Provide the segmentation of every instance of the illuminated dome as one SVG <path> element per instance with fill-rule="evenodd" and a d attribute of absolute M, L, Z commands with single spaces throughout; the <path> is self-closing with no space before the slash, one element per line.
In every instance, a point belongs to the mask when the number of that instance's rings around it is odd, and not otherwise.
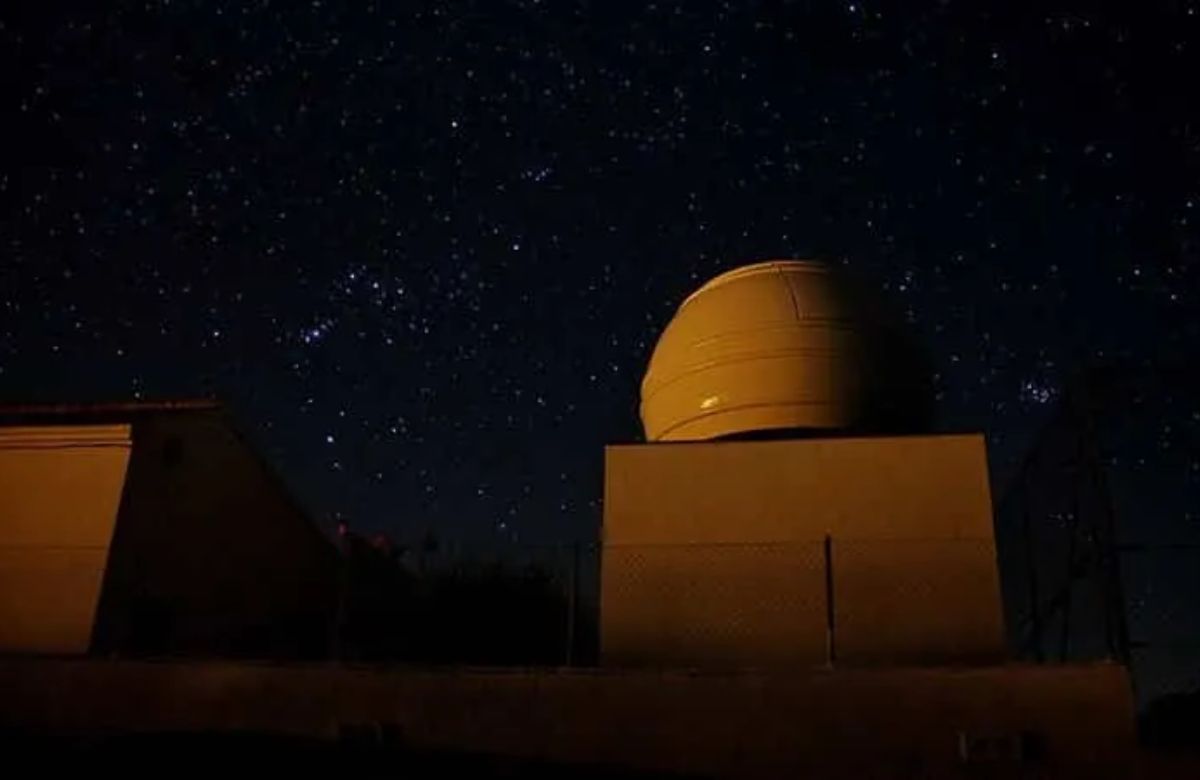
<path fill-rule="evenodd" d="M 769 261 L 737 268 L 712 279 L 683 302 L 657 343 L 641 386 L 641 416 L 648 441 L 698 440 L 838 430 L 865 433 L 895 433 L 921 430 L 929 424 L 931 395 L 924 362 L 898 320 L 877 297 L 825 264 L 807 261 Z"/>

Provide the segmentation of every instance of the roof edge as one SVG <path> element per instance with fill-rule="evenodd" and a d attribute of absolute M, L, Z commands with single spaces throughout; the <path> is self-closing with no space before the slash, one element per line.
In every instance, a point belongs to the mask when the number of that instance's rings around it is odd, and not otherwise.
<path fill-rule="evenodd" d="M 117 416 L 190 411 L 219 411 L 223 406 L 214 399 L 198 399 L 171 399 L 147 401 L 127 401 L 84 403 L 0 404 L 0 420 L 70 418 L 100 416 Z"/>

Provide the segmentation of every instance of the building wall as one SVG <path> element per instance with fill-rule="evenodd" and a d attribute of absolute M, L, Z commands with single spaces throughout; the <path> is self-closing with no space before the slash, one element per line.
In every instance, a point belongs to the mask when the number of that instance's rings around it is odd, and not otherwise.
<path fill-rule="evenodd" d="M 129 483 L 116 532 L 96 630 L 95 652 L 140 655 L 224 655 L 278 657 L 319 656 L 328 650 L 334 605 L 337 598 L 336 558 L 331 544 L 308 519 L 249 446 L 232 429 L 222 414 L 214 411 L 146 416 L 135 423 Z"/>
<path fill-rule="evenodd" d="M 768 666 L 813 664 L 827 661 L 827 591 L 832 591 L 834 610 L 833 648 L 838 661 L 853 663 L 931 663 L 996 659 L 1005 652 L 984 441 L 979 435 L 628 445 L 607 449 L 601 590 L 602 661 L 615 664 Z M 831 538 L 832 588 L 826 588 L 825 535 Z"/>
<path fill-rule="evenodd" d="M 130 429 L 128 425 L 97 425 L 91 426 L 19 427 L 0 428 L 0 651 L 31 653 L 84 653 L 90 645 L 94 619 L 130 453 Z"/>

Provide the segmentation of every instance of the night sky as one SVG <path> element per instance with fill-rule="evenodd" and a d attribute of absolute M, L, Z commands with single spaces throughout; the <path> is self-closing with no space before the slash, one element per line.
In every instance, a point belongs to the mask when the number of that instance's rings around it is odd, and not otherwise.
<path fill-rule="evenodd" d="M 218 396 L 325 526 L 338 512 L 358 527 L 413 539 L 432 529 L 445 538 L 555 540 L 591 537 L 598 519 L 603 444 L 638 439 L 637 386 L 656 337 L 684 296 L 706 278 L 747 261 L 808 256 L 846 264 L 886 289 L 927 344 L 936 368 L 941 429 L 986 431 L 998 472 L 1023 452 L 1076 366 L 1092 358 L 1187 359 L 1200 341 L 1200 105 L 1200 2 L 1124 3 L 1117 12 L 1075 5 L 980 2 L 705 3 L 701 2 L 225 3 L 6 3 L 0 14 L 0 102 L 6 139 L 0 157 L 0 401 L 36 401 Z M 1191 408 L 1173 430 L 1200 419 Z"/>

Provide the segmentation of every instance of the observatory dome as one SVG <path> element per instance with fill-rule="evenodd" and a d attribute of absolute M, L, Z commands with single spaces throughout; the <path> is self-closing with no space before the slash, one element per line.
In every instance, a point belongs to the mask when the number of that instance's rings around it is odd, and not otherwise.
<path fill-rule="evenodd" d="M 698 440 L 840 430 L 859 433 L 898 433 L 919 431 L 929 426 L 932 396 L 925 362 L 897 316 L 889 311 L 879 296 L 819 261 L 767 261 L 737 268 L 713 278 L 684 300 L 657 343 L 641 386 L 641 418 L 648 441 Z"/>

